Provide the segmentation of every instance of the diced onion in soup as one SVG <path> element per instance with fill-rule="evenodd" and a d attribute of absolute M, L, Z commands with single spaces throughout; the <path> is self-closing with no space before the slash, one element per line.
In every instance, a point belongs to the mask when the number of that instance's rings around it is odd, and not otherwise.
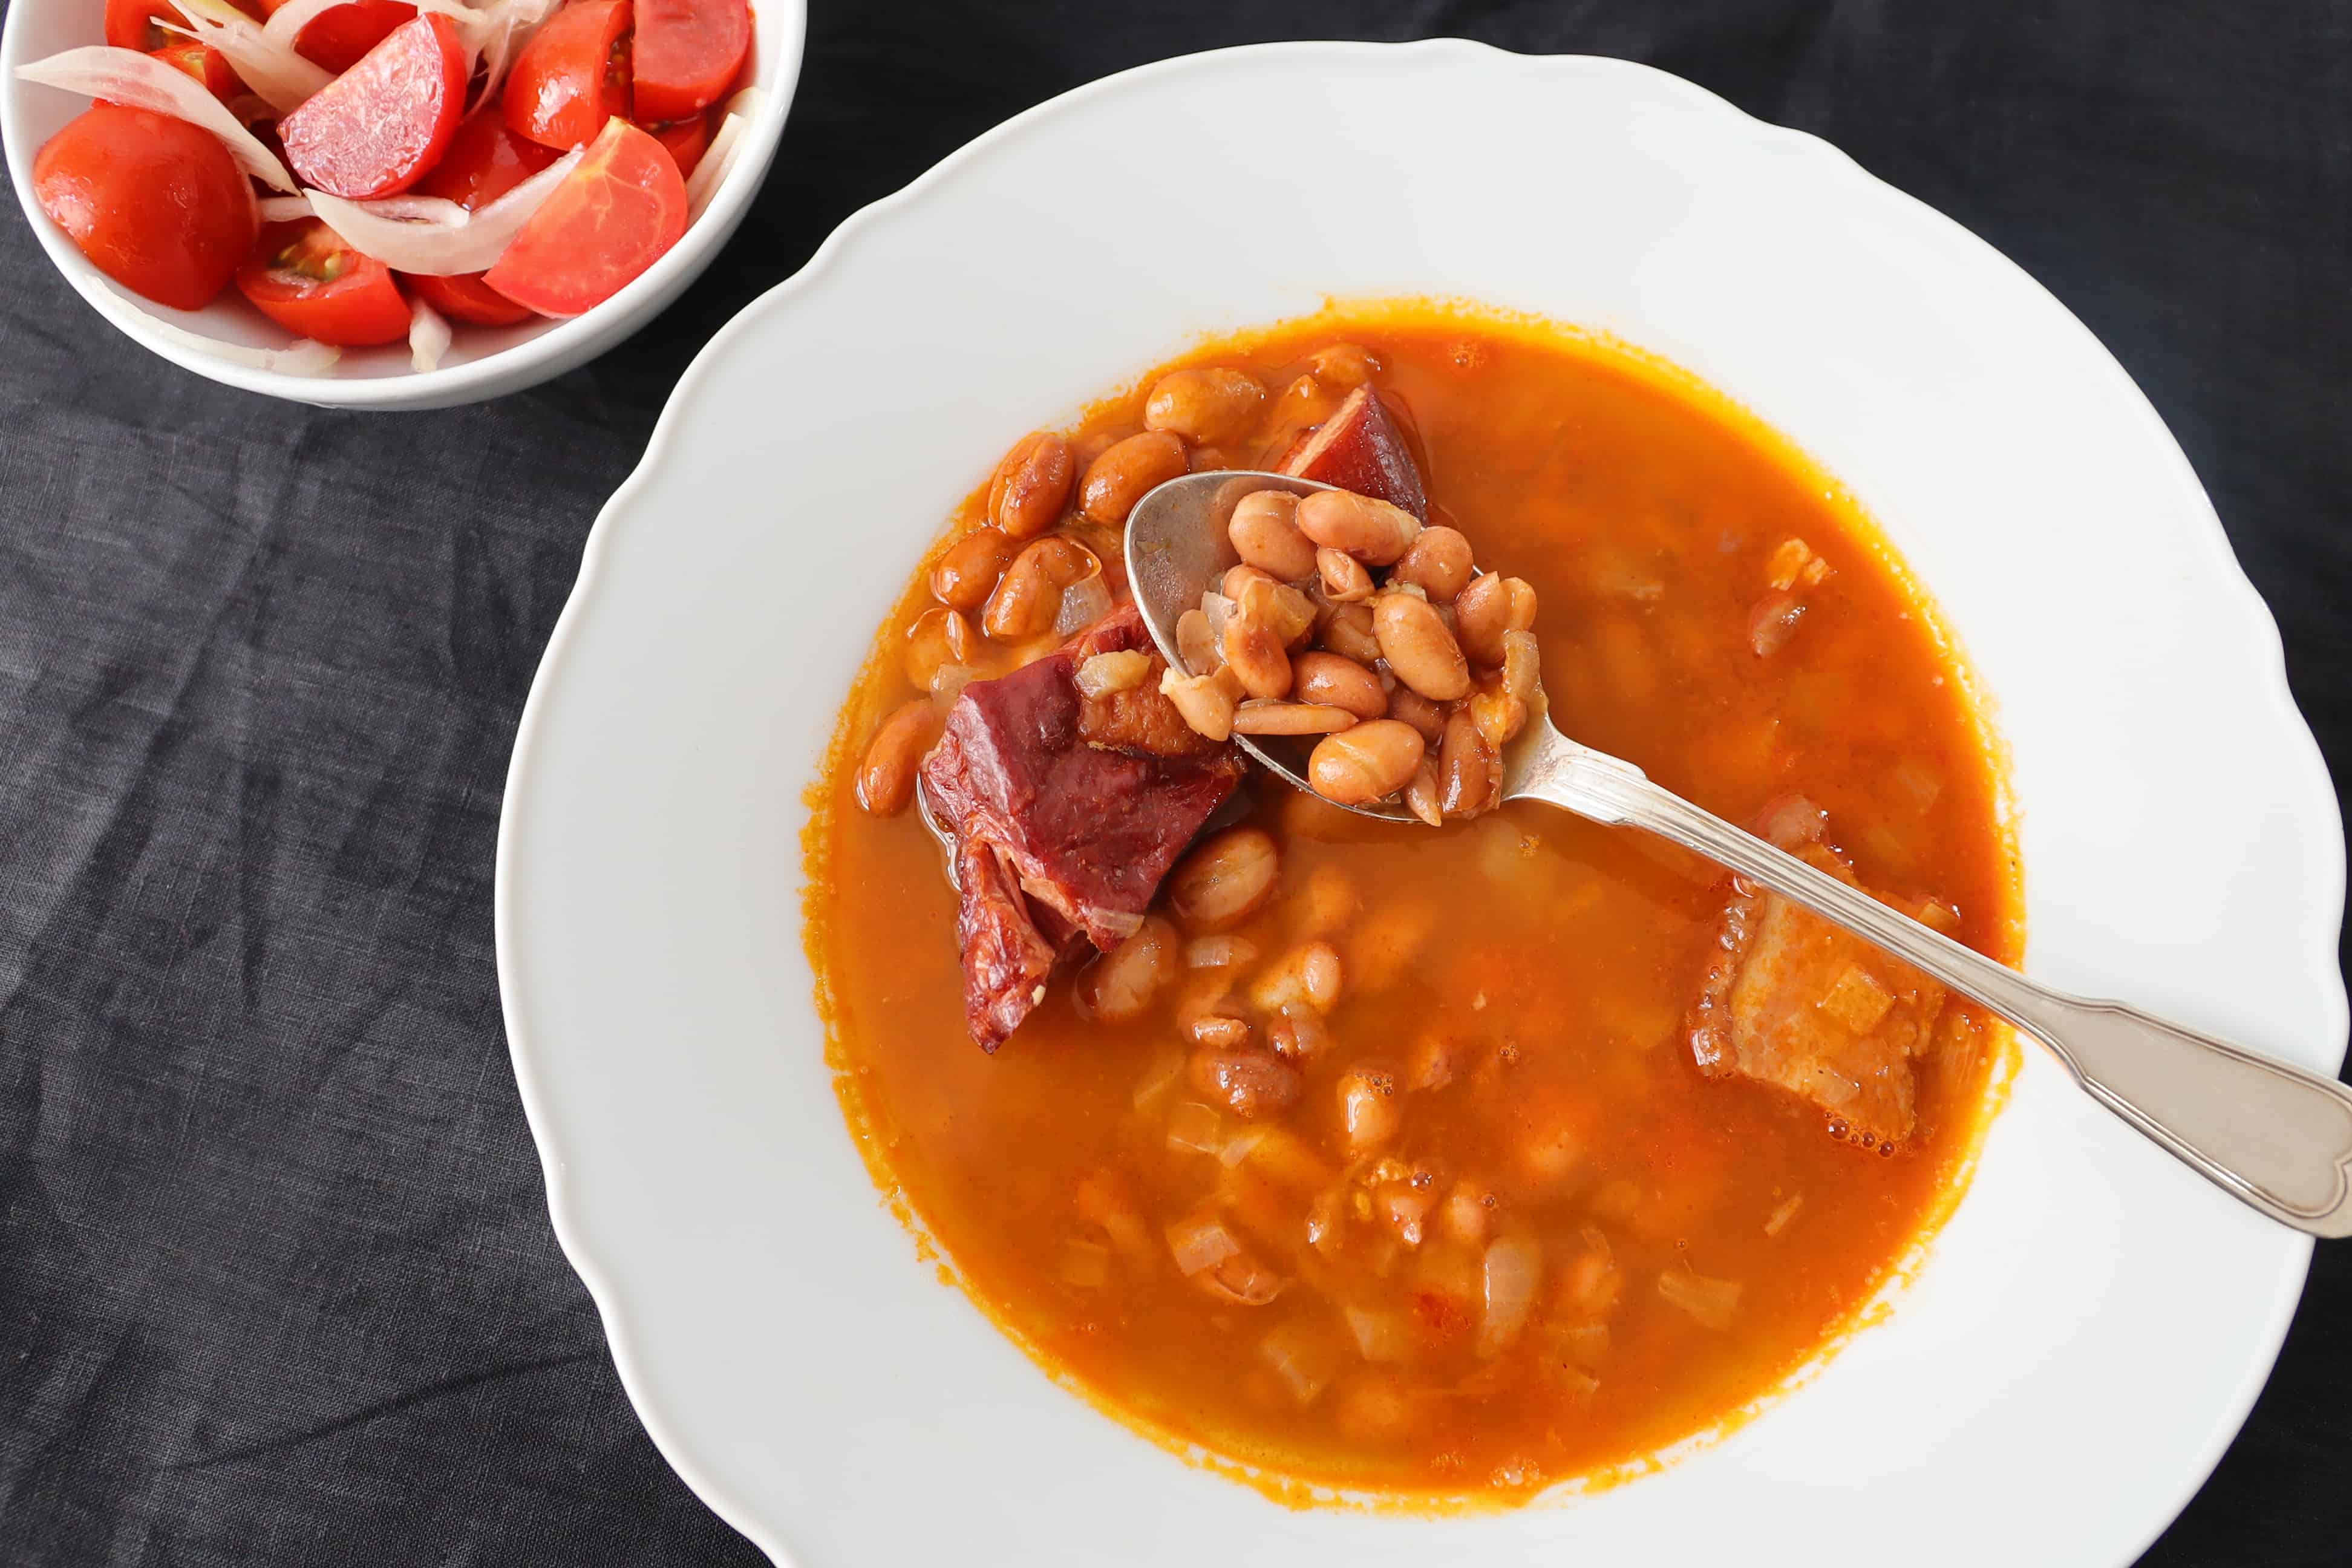
<path fill-rule="evenodd" d="M 1338 1358 L 1329 1339 L 1307 1320 L 1296 1319 L 1275 1329 L 1259 1344 L 1260 1356 L 1300 1405 L 1311 1404 L 1331 1380 L 1338 1369 Z"/>
<path fill-rule="evenodd" d="M 1065 1282 L 1080 1288 L 1090 1289 L 1103 1285 L 1108 1279 L 1109 1249 L 1101 1244 L 1073 1238 L 1065 1241 L 1060 1260 L 1059 1276 Z"/>
<path fill-rule="evenodd" d="M 1657 1288 L 1659 1295 L 1685 1311 L 1703 1326 L 1718 1331 L 1727 1328 L 1733 1321 L 1742 1289 L 1741 1283 L 1702 1276 L 1685 1270 L 1670 1268 L 1658 1276 Z"/>
<path fill-rule="evenodd" d="M 1138 1110 L 1148 1110 L 1171 1090 L 1186 1071 L 1186 1058 L 1181 1050 L 1170 1046 L 1156 1055 L 1148 1066 L 1134 1092 L 1133 1102 Z"/>
<path fill-rule="evenodd" d="M 930 691 L 936 709 L 943 714 L 951 709 L 966 686 L 978 676 L 979 672 L 970 666 L 950 663 L 940 665 L 933 674 Z"/>
<path fill-rule="evenodd" d="M 1803 1195 L 1798 1193 L 1776 1206 L 1762 1226 L 1767 1237 L 1779 1235 L 1796 1215 L 1803 1204 Z"/>
<path fill-rule="evenodd" d="M 1541 1253 L 1539 1244 L 1528 1237 L 1498 1238 L 1487 1247 L 1483 1262 L 1484 1312 L 1477 1338 L 1477 1353 L 1491 1358 L 1514 1342 L 1527 1322 L 1541 1278 Z"/>
<path fill-rule="evenodd" d="M 1172 1259 L 1181 1272 L 1188 1277 L 1215 1267 L 1240 1252 L 1240 1246 L 1219 1216 L 1213 1212 L 1198 1211 L 1164 1227 Z"/>
<path fill-rule="evenodd" d="M 186 72 L 137 51 L 101 46 L 89 46 L 72 49 L 16 68 L 18 79 L 181 119 L 218 136 L 240 168 L 272 189 L 291 194 L 298 184 L 275 153 L 249 132 L 217 98 Z"/>
<path fill-rule="evenodd" d="M 1236 602 L 1213 590 L 1202 593 L 1202 608 L 1206 618 L 1213 640 L 1221 646 L 1226 626 L 1237 610 Z"/>
<path fill-rule="evenodd" d="M 1224 1141 L 1223 1120 L 1213 1108 L 1199 1101 L 1179 1102 L 1170 1112 L 1166 1142 L 1171 1148 L 1195 1152 L 1213 1154 L 1220 1152 Z"/>
<path fill-rule="evenodd" d="M 1150 669 L 1150 657 L 1134 649 L 1098 653 L 1079 663 L 1073 676 L 1081 695 L 1091 698 L 1135 689 L 1142 684 Z"/>
<path fill-rule="evenodd" d="M 1411 1352 L 1410 1327 L 1400 1311 L 1351 1306 L 1344 1309 L 1344 1315 L 1362 1359 L 1371 1363 L 1391 1363 L 1403 1361 Z"/>
<path fill-rule="evenodd" d="M 1093 624 L 1110 613 L 1113 606 L 1110 591 L 1097 566 L 1096 574 L 1064 588 L 1054 626 L 1056 634 L 1066 637 Z"/>
<path fill-rule="evenodd" d="M 1246 1125 L 1235 1131 L 1217 1151 L 1221 1163 L 1228 1167 L 1237 1166 L 1249 1157 L 1265 1137 L 1267 1130 L 1262 1125 Z"/>

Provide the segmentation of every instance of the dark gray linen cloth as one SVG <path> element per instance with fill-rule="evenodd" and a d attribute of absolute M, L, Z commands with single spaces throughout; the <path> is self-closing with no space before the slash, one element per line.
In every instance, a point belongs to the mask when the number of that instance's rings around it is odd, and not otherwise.
<path fill-rule="evenodd" d="M 1470 35 L 1524 51 L 1622 54 L 1690 77 L 1764 118 L 1815 132 L 1990 239 L 2045 282 L 2116 352 L 2179 435 L 2284 630 L 2294 689 L 2340 773 L 2352 750 L 2352 9 L 2337 0 L 2153 5 L 2132 0 L 1997 0 L 1960 6 L 1780 0 L 1198 4 L 817 0 L 806 68 L 778 168 L 734 245 L 681 302 L 620 352 L 553 384 L 489 405 L 425 416 L 328 414 L 229 392 L 156 362 L 100 322 L 48 268 L 20 214 L 0 225 L 0 1563 L 53 1564 L 584 1563 L 756 1560 L 664 1467 L 619 1393 L 591 1305 L 552 1241 L 500 1030 L 490 921 L 494 833 L 516 718 L 600 504 L 633 466 L 675 378 L 719 324 L 802 263 L 834 224 L 1013 111 L 1117 68 L 1192 49 L 1280 37 Z M 2343 1486 L 2352 1245 L 2324 1248 L 2275 1378 L 2211 1483 L 2145 1560 L 2151 1564 L 2337 1564 L 2352 1559 L 2352 1493 Z"/>

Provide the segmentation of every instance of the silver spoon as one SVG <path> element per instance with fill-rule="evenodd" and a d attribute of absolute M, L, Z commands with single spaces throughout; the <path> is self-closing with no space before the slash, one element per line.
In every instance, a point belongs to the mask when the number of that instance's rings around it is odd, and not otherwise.
<path fill-rule="evenodd" d="M 1984 1005 L 2045 1045 L 2097 1101 L 2233 1196 L 2287 1225 L 2323 1237 L 2352 1235 L 2352 1092 L 2343 1085 L 2116 1003 L 2084 999 L 2040 984 L 1957 942 L 1653 783 L 1636 766 L 1565 738 L 1537 704 L 1524 732 L 1505 749 L 1502 800 L 1538 800 L 1605 825 L 1640 826 L 1779 893 Z M 1127 522 L 1126 559 L 1136 601 L 1162 654 L 1181 670 L 1176 622 L 1237 561 L 1226 525 L 1242 495 L 1274 487 L 1302 495 L 1333 487 L 1276 474 L 1210 471 L 1174 479 L 1144 496 Z M 1303 745 L 1234 737 L 1270 773 L 1305 790 Z M 1420 821 L 1397 805 L 1347 806 L 1346 810 L 1415 826 Z"/>

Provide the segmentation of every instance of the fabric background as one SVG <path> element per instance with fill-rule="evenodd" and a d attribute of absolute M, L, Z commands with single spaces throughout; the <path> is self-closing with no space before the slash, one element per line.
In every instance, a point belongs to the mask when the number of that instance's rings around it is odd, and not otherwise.
<path fill-rule="evenodd" d="M 2352 762 L 2352 9 L 2339 0 L 2158 5 L 2130 0 L 1423 4 L 820 1 L 781 163 L 732 247 L 674 310 L 604 361 L 529 395 L 428 416 L 319 413 L 227 391 L 163 365 L 102 325 L 50 270 L 14 207 L 0 221 L 0 1563 L 56 1564 L 754 1563 L 757 1557 L 667 1472 L 621 1396 L 589 1301 L 553 1243 L 501 1036 L 491 941 L 492 848 L 512 730 L 596 510 L 635 462 L 675 378 L 720 322 L 803 261 L 834 224 L 1012 112 L 1113 69 L 1197 48 L 1281 37 L 1470 35 L 1520 50 L 1622 54 L 1692 78 L 1761 117 L 1815 132 L 1995 243 L 2054 290 L 2119 356 L 2177 432 L 2284 629 L 2294 687 L 2341 778 Z M 2145 1561 L 2164 1565 L 2343 1563 L 2352 1526 L 2342 1455 L 2352 1391 L 2352 1243 L 2324 1247 L 2275 1377 L 2217 1475 Z"/>

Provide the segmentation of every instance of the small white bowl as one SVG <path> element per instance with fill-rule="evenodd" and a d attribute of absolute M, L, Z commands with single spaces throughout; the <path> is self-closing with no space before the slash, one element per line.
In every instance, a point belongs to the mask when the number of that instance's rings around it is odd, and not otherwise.
<path fill-rule="evenodd" d="M 72 47 L 102 43 L 103 5 L 97 0 L 13 0 L 0 35 L 0 131 L 11 179 L 30 225 L 55 266 L 100 315 L 152 352 L 185 370 L 241 389 L 320 406 L 425 410 L 489 399 L 552 379 L 616 345 L 667 308 L 711 261 L 741 221 L 772 164 L 801 69 L 806 23 L 805 0 L 756 0 L 752 85 L 760 90 L 736 162 L 705 211 L 676 246 L 615 295 L 576 319 L 535 321 L 503 329 L 460 325 L 451 347 L 433 372 L 413 371 L 405 344 L 346 352 L 324 374 L 306 376 L 258 369 L 187 347 L 155 331 L 144 310 L 210 337 L 262 348 L 286 347 L 289 335 L 249 308 L 233 288 L 200 312 L 173 311 L 142 299 L 135 310 L 40 210 L 32 190 L 32 163 L 43 142 L 89 105 L 82 96 L 18 80 L 16 68 Z"/>

